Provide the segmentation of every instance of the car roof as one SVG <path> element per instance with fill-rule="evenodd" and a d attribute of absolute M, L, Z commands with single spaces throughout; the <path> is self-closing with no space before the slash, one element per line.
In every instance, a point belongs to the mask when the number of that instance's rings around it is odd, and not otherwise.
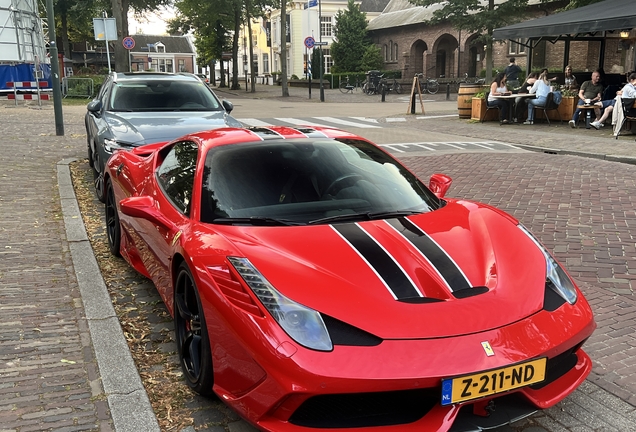
<path fill-rule="evenodd" d="M 113 72 L 113 78 L 115 82 L 119 82 L 139 80 L 146 80 L 150 79 L 155 80 L 184 81 L 198 81 L 198 78 L 194 74 L 186 73 L 176 73 L 154 72 Z"/>

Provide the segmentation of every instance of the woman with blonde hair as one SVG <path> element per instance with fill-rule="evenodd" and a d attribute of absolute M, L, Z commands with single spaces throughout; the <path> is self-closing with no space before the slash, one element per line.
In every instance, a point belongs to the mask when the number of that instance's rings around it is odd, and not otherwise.
<path fill-rule="evenodd" d="M 524 124 L 532 125 L 534 120 L 534 108 L 537 106 L 545 106 L 547 101 L 547 97 L 550 92 L 550 87 L 549 82 L 547 78 L 547 72 L 545 71 L 540 74 L 538 78 L 533 85 L 529 92 L 530 94 L 534 94 L 537 96 L 535 98 L 528 101 L 528 117 Z"/>

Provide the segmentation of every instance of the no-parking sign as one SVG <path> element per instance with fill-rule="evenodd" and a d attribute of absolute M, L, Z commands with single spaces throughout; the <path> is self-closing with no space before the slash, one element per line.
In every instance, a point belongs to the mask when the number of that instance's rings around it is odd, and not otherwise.
<path fill-rule="evenodd" d="M 125 37 L 122 41 L 123 46 L 127 49 L 130 50 L 134 48 L 135 44 L 135 42 L 133 38 L 129 36 L 127 37 Z"/>
<path fill-rule="evenodd" d="M 314 47 L 315 43 L 315 41 L 313 37 L 309 36 L 304 39 L 304 44 L 308 49 L 312 49 Z"/>

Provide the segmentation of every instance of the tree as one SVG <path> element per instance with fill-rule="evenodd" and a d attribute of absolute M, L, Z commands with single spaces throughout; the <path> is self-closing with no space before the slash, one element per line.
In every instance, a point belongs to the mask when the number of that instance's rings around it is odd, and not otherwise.
<path fill-rule="evenodd" d="M 128 21 L 128 14 L 131 10 L 136 14 L 142 14 L 147 12 L 157 10 L 160 6 L 172 4 L 172 0 L 110 0 L 112 12 L 112 17 L 116 20 L 118 43 L 115 43 L 114 56 L 115 54 L 115 71 L 128 71 L 129 66 L 129 54 L 127 49 L 123 47 L 122 42 L 123 38 L 129 36 Z"/>
<path fill-rule="evenodd" d="M 62 39 L 62 52 L 69 58 L 71 58 L 71 42 L 81 42 L 93 39 L 94 34 L 92 18 L 101 16 L 101 12 L 107 7 L 103 0 L 56 0 L 54 3 L 54 9 L 56 21 L 56 35 Z"/>
<path fill-rule="evenodd" d="M 364 55 L 371 42 L 367 34 L 367 28 L 366 13 L 361 12 L 359 5 L 355 4 L 353 0 L 348 0 L 347 9 L 338 11 L 335 17 L 336 21 L 334 33 L 336 40 L 332 43 L 331 52 L 334 62 L 333 70 L 337 72 L 354 72 L 363 70 L 362 61 Z"/>
<path fill-rule="evenodd" d="M 281 12 L 280 17 L 281 21 L 280 44 L 280 55 L 281 73 L 281 77 L 282 97 L 289 97 L 289 93 L 287 79 L 287 30 L 287 21 L 286 4 L 287 0 L 281 0 Z"/>
<path fill-rule="evenodd" d="M 370 44 L 366 49 L 361 61 L 361 70 L 365 71 L 372 70 L 380 70 L 384 68 L 384 63 L 380 47 L 374 44 Z"/>
<path fill-rule="evenodd" d="M 434 11 L 431 24 L 447 21 L 457 29 L 465 30 L 472 33 L 477 32 L 483 35 L 478 39 L 486 44 L 486 77 L 488 81 L 492 78 L 492 34 L 494 29 L 513 23 L 523 18 L 520 12 L 526 9 L 528 0 L 507 0 L 497 3 L 493 0 L 482 1 L 478 0 L 454 0 L 441 3 L 437 0 L 408 0 L 414 4 L 423 6 L 442 5 L 442 7 Z"/>
<path fill-rule="evenodd" d="M 192 32 L 194 36 L 194 42 L 197 52 L 199 63 L 210 65 L 213 71 L 216 61 L 220 62 L 221 75 L 220 80 L 220 87 L 226 87 L 222 53 L 232 50 L 232 42 L 230 36 L 231 30 L 234 26 L 233 15 L 226 12 L 231 8 L 229 1 L 223 0 L 179 0 L 175 5 L 177 14 L 175 18 L 169 21 L 168 30 L 172 33 L 176 32 L 187 33 Z"/>

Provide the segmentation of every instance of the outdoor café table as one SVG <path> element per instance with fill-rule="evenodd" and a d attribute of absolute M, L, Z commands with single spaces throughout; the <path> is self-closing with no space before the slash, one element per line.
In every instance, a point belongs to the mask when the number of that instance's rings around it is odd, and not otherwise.
<path fill-rule="evenodd" d="M 508 100 L 512 99 L 513 102 L 510 107 L 508 115 L 508 120 L 511 121 L 512 117 L 512 113 L 515 112 L 514 100 L 519 97 L 526 98 L 535 98 L 536 96 L 535 94 L 531 93 L 517 93 L 519 94 L 499 95 L 492 95 L 493 98 L 500 99 Z"/>
<path fill-rule="evenodd" d="M 598 106 L 592 105 L 578 105 L 577 108 L 585 111 L 585 117 L 586 129 L 590 129 L 591 119 L 591 114 L 595 108 L 599 108 Z"/>

